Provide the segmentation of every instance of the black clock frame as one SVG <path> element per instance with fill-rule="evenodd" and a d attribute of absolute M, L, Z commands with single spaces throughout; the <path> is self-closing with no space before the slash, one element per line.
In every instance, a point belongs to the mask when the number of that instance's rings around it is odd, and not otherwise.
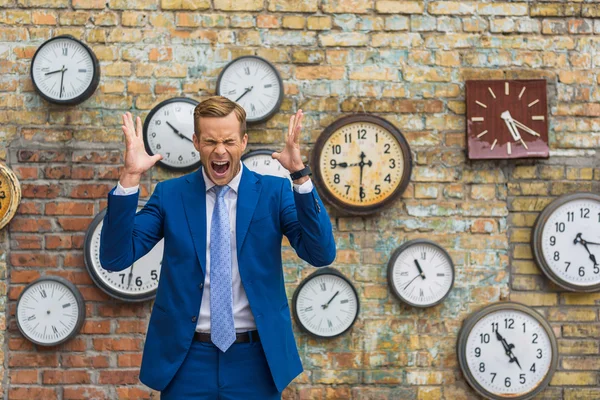
<path fill-rule="evenodd" d="M 292 313 L 301 330 L 314 337 L 326 339 L 332 339 L 343 335 L 351 329 L 358 318 L 360 311 L 360 299 L 357 291 L 355 287 L 347 277 L 337 270 L 331 267 L 321 267 L 304 279 L 296 289 L 293 295 L 292 302 Z M 322 275 L 334 275 L 346 281 L 352 289 L 356 299 L 357 305 L 356 315 L 353 320 L 346 329 L 342 332 L 333 336 L 324 336 L 316 334 L 305 327 L 300 320 L 297 313 L 296 304 L 299 294 L 308 281 Z"/>
<path fill-rule="evenodd" d="M 388 284 L 397 298 L 403 302 L 413 307 L 420 308 L 429 308 L 437 305 L 443 302 L 449 295 L 453 288 L 455 280 L 455 267 L 452 258 L 446 250 L 436 242 L 426 239 L 414 239 L 406 242 L 396 249 L 390 258 L 387 272 Z M 452 281 L 450 287 L 444 296 L 439 300 L 433 303 L 425 305 L 415 304 L 404 298 L 394 285 L 393 279 L 393 275 L 395 263 L 400 254 L 412 247 L 422 244 L 437 248 L 449 260 L 452 272 Z"/>
<path fill-rule="evenodd" d="M 390 206 L 403 194 L 410 181 L 412 170 L 412 157 L 409 144 L 400 131 L 392 124 L 383 118 L 370 114 L 359 113 L 343 117 L 335 121 L 326 128 L 318 138 L 310 157 L 310 163 L 315 183 L 319 190 L 319 195 L 340 211 L 351 215 L 364 216 L 372 214 Z M 324 181 L 320 167 L 320 158 L 326 142 L 330 137 L 334 133 L 346 125 L 360 122 L 376 124 L 391 133 L 398 142 L 403 155 L 403 175 L 397 188 L 385 199 L 379 203 L 368 206 L 358 206 L 348 204 L 338 199 L 327 187 Z"/>
<path fill-rule="evenodd" d="M 267 64 L 273 71 L 279 83 L 279 89 L 280 87 L 278 98 L 276 104 L 271 111 L 262 118 L 256 119 L 247 118 L 246 121 L 249 124 L 257 124 L 268 120 L 279 111 L 284 97 L 284 93 L 283 82 L 281 77 L 278 71 L 272 63 L 265 59 L 261 57 L 252 55 L 245 55 L 237 58 L 229 62 L 221 71 L 218 76 L 216 84 L 216 95 L 222 95 L 220 92 L 220 83 L 223 76 L 227 69 L 233 65 L 241 60 L 246 59 L 256 59 Z"/>
<path fill-rule="evenodd" d="M 85 303 L 83 297 L 80 292 L 74 284 L 63 277 L 51 275 L 53 276 L 43 276 L 35 280 L 27 285 L 20 294 L 17 301 L 15 316 L 18 328 L 21 333 L 26 339 L 39 346 L 50 347 L 59 345 L 66 342 L 78 334 L 85 320 L 86 314 Z M 43 281 L 55 281 L 67 287 L 73 294 L 77 303 L 78 309 L 78 313 L 77 322 L 71 333 L 60 341 L 51 343 L 42 343 L 30 337 L 26 334 L 19 321 L 18 314 L 19 304 L 23 296 L 29 288 Z"/>
<path fill-rule="evenodd" d="M 49 39 L 40 45 L 34 54 L 30 64 L 30 78 L 37 93 L 45 100 L 51 103 L 59 105 L 76 105 L 81 103 L 90 98 L 97 88 L 100 80 L 101 71 L 99 62 L 95 54 L 85 43 L 69 34 L 63 34 Z M 94 69 L 92 81 L 86 90 L 81 94 L 73 99 L 61 100 L 50 97 L 43 93 L 38 86 L 34 78 L 33 68 L 36 58 L 43 47 L 54 41 L 61 39 L 65 39 L 74 41 L 81 45 L 90 56 L 92 60 L 92 64 Z"/>
<path fill-rule="evenodd" d="M 241 160 L 242 162 L 246 159 L 253 156 L 258 155 L 266 155 L 270 156 L 275 152 L 277 152 L 275 150 L 265 149 L 254 149 L 256 150 L 251 150 L 247 151 L 243 156 L 242 154 Z"/>
<path fill-rule="evenodd" d="M 196 100 L 185 97 L 174 97 L 165 100 L 154 106 L 144 120 L 143 129 L 143 135 L 142 133 L 145 148 L 147 153 L 151 156 L 155 154 L 150 147 L 148 137 L 149 125 L 152 118 L 163 107 L 172 103 L 177 103 L 181 102 L 191 104 L 195 106 L 200 103 Z M 162 160 L 158 161 L 158 162 L 163 168 L 174 171 L 187 172 L 198 169 L 201 165 L 201 159 L 199 156 L 198 162 L 185 167 L 181 167 L 169 165 Z"/>

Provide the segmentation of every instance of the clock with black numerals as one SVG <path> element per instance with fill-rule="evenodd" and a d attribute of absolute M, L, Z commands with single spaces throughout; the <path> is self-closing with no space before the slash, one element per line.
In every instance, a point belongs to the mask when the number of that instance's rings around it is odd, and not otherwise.
<path fill-rule="evenodd" d="M 269 62 L 261 57 L 253 56 L 242 56 L 232 61 L 223 68 L 218 78 L 216 88 L 217 94 L 225 97 L 241 105 L 246 112 L 246 119 L 248 123 L 256 123 L 265 121 L 272 117 L 279 109 L 283 100 L 284 93 L 282 80 L 276 68 Z"/>
<path fill-rule="evenodd" d="M 162 263 L 164 247 L 164 239 L 160 240 L 147 254 L 139 259 L 131 266 L 121 271 L 109 271 L 103 268 L 100 262 L 100 239 L 103 220 L 106 214 L 106 208 L 94 218 L 87 231 L 84 243 L 85 264 L 87 270 L 95 284 L 102 290 L 109 295 L 120 300 L 131 302 L 145 301 L 154 298 L 158 287 Z M 138 204 L 138 212 L 145 203 L 141 200 Z"/>
<path fill-rule="evenodd" d="M 86 44 L 70 35 L 61 35 L 45 41 L 36 51 L 32 59 L 30 75 L 35 89 L 41 97 L 50 102 L 62 105 L 75 105 L 84 101 L 92 95 L 98 86 L 100 78 L 100 66 L 94 53 Z"/>
<path fill-rule="evenodd" d="M 54 346 L 67 341 L 78 333 L 85 319 L 85 306 L 83 298 L 78 289 L 69 281 L 61 277 L 53 276 L 44 276 L 26 286 L 17 301 L 16 318 L 18 328 L 25 338 L 38 345 L 47 346 Z"/>
<path fill-rule="evenodd" d="M 535 222 L 531 244 L 536 262 L 543 272 L 556 284 L 567 290 L 582 292 L 594 292 L 600 290 L 600 196 L 592 193 L 576 193 L 561 196 L 545 207 Z"/>
<path fill-rule="evenodd" d="M 16 213 L 21 199 L 21 189 L 19 181 L 17 177 L 13 171 L 5 165 L 0 163 L 0 230 L 9 223 Z"/>
<path fill-rule="evenodd" d="M 192 99 L 181 97 L 176 97 L 164 101 L 155 106 L 146 117 L 143 127 L 143 137 L 146 150 L 150 155 L 160 154 L 164 157 L 158 163 L 167 168 L 182 171 L 186 171 L 199 168 L 201 164 L 199 152 L 195 148 L 193 143 L 194 125 L 194 110 L 198 102 Z"/>
<path fill-rule="evenodd" d="M 294 317 L 302 330 L 314 336 L 324 338 L 331 338 L 341 335 L 349 330 L 357 319 L 359 311 L 359 298 L 356 290 L 350 281 L 338 271 L 329 267 L 319 269 L 306 278 L 299 286 L 294 293 L 292 303 Z"/>
<path fill-rule="evenodd" d="M 545 319 L 534 310 L 521 304 L 510 302 L 504 302 L 490 305 L 468 317 L 460 330 L 457 345 L 459 365 L 468 383 L 481 395 L 488 399 L 498 400 L 509 399 L 523 400 L 532 398 L 541 392 L 549 383 L 557 366 L 558 356 L 557 342 L 551 327 Z"/>
<path fill-rule="evenodd" d="M 245 166 L 249 168 L 252 171 L 264 175 L 268 175 L 282 177 L 288 179 L 292 185 L 292 182 L 289 171 L 282 166 L 279 161 L 272 158 L 273 150 L 263 149 L 251 151 L 245 154 L 241 159 Z"/>
<path fill-rule="evenodd" d="M 453 287 L 454 279 L 454 266 L 450 255 L 439 245 L 429 240 L 417 239 L 405 243 L 396 250 L 390 260 L 388 267 L 388 281 L 395 295 L 404 302 L 415 307 L 430 307 L 441 303 L 448 295 Z"/>
<path fill-rule="evenodd" d="M 411 152 L 407 142 L 399 130 L 385 119 L 369 114 L 357 114 L 342 118 L 329 125 L 318 138 L 311 156 L 311 166 L 320 195 L 338 209 L 349 214 L 360 215 L 372 214 L 393 203 L 405 190 L 410 180 L 412 165 Z"/>

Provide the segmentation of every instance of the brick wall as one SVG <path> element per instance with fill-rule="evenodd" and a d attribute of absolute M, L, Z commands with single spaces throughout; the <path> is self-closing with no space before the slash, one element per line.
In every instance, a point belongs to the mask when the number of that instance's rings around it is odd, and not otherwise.
<path fill-rule="evenodd" d="M 459 371 L 455 351 L 456 336 L 465 316 L 487 303 L 509 299 L 532 305 L 550 321 L 558 339 L 561 354 L 557 374 L 541 398 L 600 399 L 600 294 L 565 294 L 547 280 L 533 263 L 529 243 L 532 225 L 539 211 L 556 196 L 577 190 L 600 190 L 600 88 L 600 5 L 591 2 L 403 1 L 369 0 L 0 0 L 0 159 L 7 162 L 19 176 L 23 189 L 23 201 L 11 226 L 0 231 L 0 322 L 3 369 L 2 391 L 11 399 L 132 399 L 158 397 L 138 382 L 137 373 L 151 304 L 125 304 L 112 300 L 95 287 L 85 271 L 82 249 L 84 233 L 93 216 L 105 206 L 105 196 L 117 178 L 123 150 L 120 116 L 126 109 L 144 117 L 156 103 L 179 94 L 200 100 L 214 93 L 217 75 L 226 62 L 241 55 L 257 54 L 275 63 L 284 81 L 286 97 L 280 112 L 265 124 L 250 129 L 251 146 L 281 146 L 289 115 L 300 106 L 306 113 L 303 141 L 312 144 L 328 123 L 357 109 L 359 103 L 394 123 L 407 137 L 414 155 L 413 177 L 405 195 L 391 208 L 370 218 L 352 218 L 332 213 L 338 247 L 337 267 L 354 280 L 361 297 L 361 316 L 351 332 L 333 341 L 316 340 L 298 332 L 296 336 L 306 371 L 285 393 L 285 399 L 453 399 L 476 398 Z M 471 162 L 465 159 L 464 80 L 478 78 L 546 78 L 548 82 L 551 158 L 545 161 Z M 80 336 L 56 348 L 35 348 L 18 333 L 14 319 L 15 301 L 25 284 L 44 274 L 61 274 L 76 283 L 86 299 L 87 319 Z M 97 92 L 86 103 L 70 108 L 49 105 L 34 92 L 28 73 L 31 56 L 44 39 L 67 32 L 89 43 L 100 60 L 103 75 Z M 455 288 L 443 305 L 425 311 L 401 305 L 386 286 L 386 265 L 393 250 L 406 239 L 429 237 L 448 248 L 458 269 Z M 302 278 L 313 272 L 285 247 L 284 266 L 290 297 Z M 154 183 L 173 175 L 156 168 L 144 179 L 143 194 L 148 196 Z"/>

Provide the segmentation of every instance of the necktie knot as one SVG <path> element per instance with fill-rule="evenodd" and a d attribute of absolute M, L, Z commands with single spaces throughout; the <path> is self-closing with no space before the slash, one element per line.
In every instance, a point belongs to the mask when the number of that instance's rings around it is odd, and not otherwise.
<path fill-rule="evenodd" d="M 216 194 L 217 198 L 223 198 L 230 189 L 230 187 L 226 185 L 220 186 L 215 185 L 214 187 L 213 185 L 213 189 Z"/>

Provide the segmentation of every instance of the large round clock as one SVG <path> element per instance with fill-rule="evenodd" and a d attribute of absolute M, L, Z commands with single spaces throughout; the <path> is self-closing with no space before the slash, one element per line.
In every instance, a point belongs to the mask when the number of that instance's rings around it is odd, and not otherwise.
<path fill-rule="evenodd" d="M 94 53 L 87 45 L 70 35 L 60 35 L 46 41 L 36 51 L 31 62 L 31 77 L 35 90 L 46 100 L 55 104 L 68 105 L 78 104 L 89 98 L 97 88 L 100 78 L 100 66 Z"/>
<path fill-rule="evenodd" d="M 199 152 L 195 148 L 193 143 L 194 125 L 194 110 L 198 102 L 192 99 L 181 97 L 176 97 L 164 101 L 155 106 L 146 117 L 143 128 L 143 137 L 146 150 L 151 155 L 160 154 L 164 157 L 159 162 L 166 168 L 184 171 L 198 168 L 201 164 Z"/>
<path fill-rule="evenodd" d="M 163 256 L 164 244 L 164 239 L 158 242 L 153 249 L 144 256 L 136 261 L 133 265 L 121 271 L 109 271 L 102 268 L 99 257 L 100 237 L 104 217 L 106 213 L 106 208 L 94 218 L 87 231 L 84 244 L 85 262 L 87 270 L 95 284 L 107 294 L 120 300 L 132 302 L 149 300 L 155 297 L 158 286 Z M 138 211 L 143 207 L 144 202 L 139 202 Z"/>
<path fill-rule="evenodd" d="M 341 118 L 327 127 L 317 140 L 311 158 L 311 165 L 316 183 L 321 189 L 320 194 L 337 208 L 350 214 L 363 215 L 374 213 L 391 204 L 407 187 L 411 175 L 412 163 L 409 145 L 399 130 L 387 121 L 377 116 L 365 114 L 358 114 Z"/>
<path fill-rule="evenodd" d="M 591 292 L 600 290 L 600 196 L 592 193 L 577 193 L 561 196 L 548 205 L 537 218 L 534 227 L 531 244 L 536 262 L 541 269 L 553 282 L 568 290 L 584 292 Z"/>
<path fill-rule="evenodd" d="M 283 99 L 283 85 L 282 80 L 277 70 L 271 63 L 264 59 L 256 56 L 242 56 L 232 61 L 224 67 L 219 75 L 216 86 L 217 94 L 225 97 L 241 105 L 247 113 L 247 123 L 256 123 L 265 121 L 272 117 L 279 109 Z"/>
<path fill-rule="evenodd" d="M 539 393 L 548 385 L 556 368 L 558 359 L 557 341 L 550 326 L 542 316 L 530 308 L 518 303 L 504 302 L 490 305 L 468 317 L 463 324 L 458 337 L 457 348 L 459 364 L 467 381 L 480 395 L 492 400 L 513 399 L 521 400 L 531 398 Z"/>
<path fill-rule="evenodd" d="M 250 170 L 263 175 L 268 175 L 282 177 L 288 179 L 291 186 L 292 182 L 289 171 L 282 166 L 279 161 L 272 158 L 273 150 L 263 149 L 251 151 L 243 155 L 241 159 L 245 166 L 249 168 Z"/>
<path fill-rule="evenodd" d="M 0 164 L 0 229 L 7 225 L 16 213 L 19 204 L 21 199 L 21 188 L 18 179 L 12 170 L 3 164 Z"/>
<path fill-rule="evenodd" d="M 78 333 L 85 319 L 85 306 L 83 298 L 78 289 L 70 282 L 62 277 L 52 276 L 44 276 L 26 286 L 17 301 L 16 314 L 17 325 L 22 334 L 33 343 L 44 346 L 54 346 L 67 341 Z"/>
<path fill-rule="evenodd" d="M 341 335 L 349 330 L 357 319 L 359 311 L 359 298 L 356 290 L 350 281 L 338 271 L 329 267 L 319 269 L 306 278 L 295 291 L 292 300 L 293 314 L 301 329 L 308 333 L 317 337 L 330 338 Z"/>
<path fill-rule="evenodd" d="M 396 250 L 390 260 L 388 267 L 388 281 L 395 295 L 408 304 L 415 307 L 429 307 L 439 304 L 447 297 L 451 290 L 454 282 L 454 266 L 450 255 L 439 245 L 429 240 L 417 239 L 406 242 Z"/>

